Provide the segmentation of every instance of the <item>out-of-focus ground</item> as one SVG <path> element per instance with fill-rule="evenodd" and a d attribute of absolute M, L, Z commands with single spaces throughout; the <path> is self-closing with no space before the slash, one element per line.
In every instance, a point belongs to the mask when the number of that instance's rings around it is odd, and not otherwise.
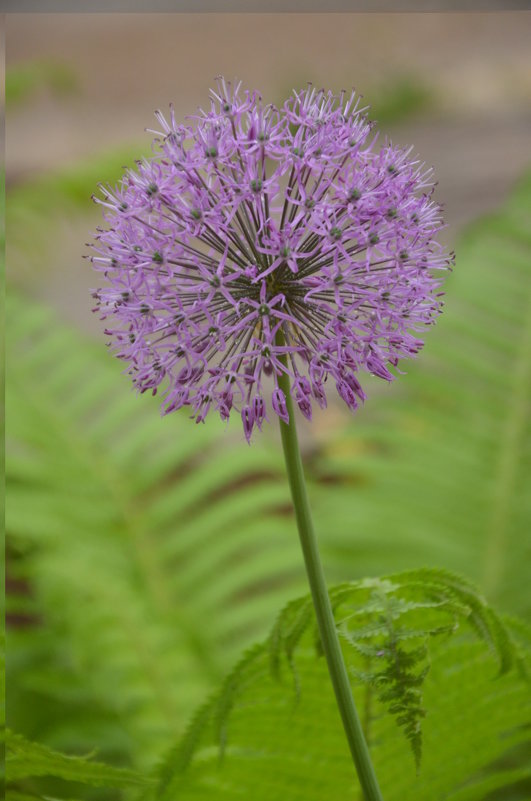
<path fill-rule="evenodd" d="M 246 86 L 260 88 L 265 99 L 280 103 L 292 87 L 303 87 L 307 81 L 335 89 L 356 87 L 376 109 L 383 131 L 400 144 L 413 144 L 423 160 L 435 167 L 439 184 L 437 198 L 444 203 L 448 222 L 447 241 L 453 243 L 462 227 L 472 219 L 497 207 L 531 160 L 531 12 L 504 13 L 346 14 L 113 14 L 10 15 L 7 20 L 7 65 L 18 81 L 8 99 L 7 136 L 7 179 L 9 189 L 29 185 L 36 177 L 90 163 L 106 153 L 138 145 L 138 156 L 150 151 L 150 137 L 143 130 L 154 124 L 153 110 L 174 103 L 178 118 L 193 112 L 206 101 L 215 74 L 242 78 Z M 55 241 L 42 251 L 41 234 L 29 217 L 24 246 L 36 244 L 38 259 L 29 247 L 7 246 L 12 278 L 31 285 L 32 293 L 43 296 L 86 331 L 99 328 L 90 313 L 87 291 L 95 282 L 88 265 L 81 260 L 83 245 L 97 221 L 87 190 L 86 212 L 66 213 L 51 234 Z M 34 78 L 23 77 L 29 65 Z M 24 81 L 35 84 L 25 92 Z M 34 79 L 41 69 L 43 81 Z"/>

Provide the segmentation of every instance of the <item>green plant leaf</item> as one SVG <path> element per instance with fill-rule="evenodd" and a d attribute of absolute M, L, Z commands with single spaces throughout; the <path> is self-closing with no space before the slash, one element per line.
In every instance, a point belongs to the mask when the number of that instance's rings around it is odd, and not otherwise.
<path fill-rule="evenodd" d="M 349 671 L 384 797 L 389 800 L 480 799 L 479 792 L 511 786 L 516 781 L 531 781 L 531 773 L 520 767 L 496 766 L 495 758 L 523 743 L 529 745 L 528 720 L 528 686 L 515 668 L 517 655 L 511 631 L 467 582 L 442 570 L 399 574 L 382 579 L 362 580 L 332 588 L 330 593 Z M 327 673 L 326 664 L 315 648 L 317 632 L 313 615 L 307 615 L 308 597 L 289 604 L 280 616 L 268 640 L 248 652 L 225 681 L 219 694 L 200 710 L 177 749 L 165 761 L 156 798 L 161 800 L 254 798 L 258 801 L 281 797 L 291 801 L 360 796 Z M 420 719 L 424 717 L 425 753 L 418 776 L 404 749 L 408 740 L 418 766 L 420 754 Z M 405 738 L 398 735 L 398 727 L 404 730 Z"/>
<path fill-rule="evenodd" d="M 447 306 L 437 326 L 426 336 L 426 347 L 420 358 L 406 367 L 408 373 L 390 387 L 369 386 L 369 399 L 354 420 L 341 419 L 335 428 L 328 426 L 314 457 L 316 474 L 330 477 L 327 483 L 319 484 L 311 491 L 320 535 L 329 545 L 327 564 L 332 577 L 350 560 L 354 541 L 359 560 L 351 563 L 355 577 L 434 563 L 468 575 L 501 610 L 528 615 L 531 605 L 529 566 L 531 559 L 531 494 L 527 491 L 531 470 L 531 290 L 531 174 L 524 178 L 502 210 L 470 226 L 457 246 L 456 269 L 447 282 Z M 350 496 L 350 511 L 344 501 Z"/>
<path fill-rule="evenodd" d="M 149 781 L 141 775 L 129 770 L 116 768 L 84 757 L 67 755 L 53 750 L 43 745 L 29 741 L 21 735 L 7 729 L 6 736 L 7 751 L 6 756 L 6 770 L 8 782 L 15 782 L 32 777 L 51 776 L 96 787 L 110 787 L 119 788 L 148 785 Z"/>
<path fill-rule="evenodd" d="M 239 654 L 242 646 L 271 624 L 272 610 L 305 585 L 290 517 L 285 512 L 289 497 L 277 451 L 270 443 L 256 449 L 242 448 L 239 430 L 226 432 L 214 421 L 199 428 L 180 415 L 162 421 L 156 405 L 135 397 L 119 374 L 120 367 L 98 349 L 59 325 L 51 313 L 13 294 L 10 298 L 11 363 L 8 381 L 10 502 L 7 522 L 11 533 L 10 574 L 22 590 L 10 594 L 10 613 L 27 624 L 13 629 L 11 670 L 21 694 L 12 696 L 11 713 L 25 731 L 39 733 L 37 715 L 42 707 L 42 726 L 51 733 L 45 698 L 53 699 L 56 721 L 57 705 L 75 697 L 78 707 L 71 720 L 62 719 L 53 744 L 89 751 L 93 742 L 114 752 L 118 746 L 131 759 L 133 747 L 145 763 L 153 761 L 167 737 L 184 728 L 188 715 Z M 24 709 L 31 707 L 33 716 L 24 726 Z"/>

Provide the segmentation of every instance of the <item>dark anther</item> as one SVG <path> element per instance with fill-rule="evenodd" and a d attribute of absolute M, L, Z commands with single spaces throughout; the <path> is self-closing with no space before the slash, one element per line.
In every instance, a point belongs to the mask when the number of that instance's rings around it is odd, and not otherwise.
<path fill-rule="evenodd" d="M 359 200 L 361 196 L 361 191 L 356 188 L 352 188 L 349 193 L 348 198 L 349 201 L 355 201 Z"/>
<path fill-rule="evenodd" d="M 396 174 L 398 172 L 396 166 L 392 164 L 387 167 L 388 174 L 389 173 L 392 175 Z"/>
<path fill-rule="evenodd" d="M 128 205 L 124 202 L 122 202 L 119 207 L 121 211 L 124 211 L 128 209 Z"/>
<path fill-rule="evenodd" d="M 218 153 L 218 151 L 216 147 L 210 147 L 206 149 L 206 156 L 213 159 L 217 157 Z"/>
<path fill-rule="evenodd" d="M 376 234 L 374 233 L 370 235 L 369 240 L 370 244 L 372 244 L 373 245 L 378 243 L 379 241 L 379 236 Z"/>
<path fill-rule="evenodd" d="M 152 256 L 152 261 L 159 264 L 163 263 L 163 258 L 162 254 L 158 251 L 155 251 Z"/>
<path fill-rule="evenodd" d="M 219 287 L 221 284 L 220 278 L 218 276 L 214 276 L 210 281 L 210 285 L 213 287 Z"/>
<path fill-rule="evenodd" d="M 259 308 L 259 313 L 261 316 L 265 316 L 269 314 L 270 310 L 267 304 L 261 304 Z"/>
<path fill-rule="evenodd" d="M 140 307 L 140 312 L 145 315 L 146 314 L 148 314 L 150 310 L 148 305 L 144 303 L 142 303 Z"/>
<path fill-rule="evenodd" d="M 393 219 L 397 217 L 397 209 L 393 207 L 394 208 L 390 208 L 387 213 L 388 218 Z"/>
<path fill-rule="evenodd" d="M 147 188 L 146 193 L 147 191 L 148 196 L 152 196 L 158 192 L 158 186 L 154 183 L 150 183 Z"/>
<path fill-rule="evenodd" d="M 337 227 L 333 227 L 330 231 L 330 234 L 331 238 L 337 241 L 341 239 L 342 235 L 342 233 L 341 229 Z"/>
<path fill-rule="evenodd" d="M 402 250 L 399 254 L 399 258 L 402 260 L 407 260 L 409 256 L 408 252 L 406 250 Z"/>
<path fill-rule="evenodd" d="M 255 179 L 251 181 L 250 185 L 253 192 L 257 193 L 261 191 L 262 187 L 262 181 L 259 179 Z"/>

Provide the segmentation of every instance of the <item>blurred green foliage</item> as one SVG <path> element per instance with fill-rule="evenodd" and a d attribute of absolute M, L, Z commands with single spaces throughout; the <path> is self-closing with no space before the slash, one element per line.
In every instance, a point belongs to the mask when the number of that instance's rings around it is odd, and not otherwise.
<path fill-rule="evenodd" d="M 379 573 L 382 559 L 402 566 L 405 558 L 411 565 L 436 564 L 463 572 L 479 584 L 489 599 L 505 610 L 528 615 L 531 605 L 529 578 L 531 501 L 528 485 L 531 472 L 531 276 L 531 174 L 524 177 L 503 208 L 468 228 L 458 244 L 456 269 L 446 282 L 446 309 L 438 325 L 431 331 L 421 358 L 407 367 L 407 376 L 371 399 L 362 415 L 327 438 L 320 464 L 334 474 L 346 472 L 360 477 L 355 494 L 356 543 L 367 559 L 366 573 Z M 321 496 L 328 514 L 334 516 L 339 493 L 333 485 Z M 344 553 L 351 547 L 346 537 Z"/>
<path fill-rule="evenodd" d="M 374 89 L 373 93 L 367 93 L 367 99 L 371 106 L 369 116 L 380 123 L 389 124 L 396 124 L 401 123 L 421 113 L 431 110 L 435 105 L 435 98 L 434 91 L 417 78 L 412 76 L 401 75 L 392 81 Z"/>
<path fill-rule="evenodd" d="M 0 383 L 0 439 L 2 443 L 0 458 L 0 474 L 5 476 L 5 410 L 4 406 L 5 392 L 5 175 L 4 171 L 0 169 L 0 285 L 2 289 L 0 293 Z M 0 625 L 0 718 L 0 729 L 2 736 L 5 728 L 5 591 L 1 594 L 0 609 L 2 621 Z M 2 525 L 2 554 L 0 562 L 0 574 L 5 588 L 5 525 Z M 1 520 L 5 522 L 5 495 L 2 491 L 0 502 L 0 512 Z M 3 740 L 0 745 L 0 755 L 1 765 L 5 764 L 5 750 Z M 4 778 L 2 770 L 2 776 L 0 784 L 0 791 L 4 791 Z"/>
<path fill-rule="evenodd" d="M 369 116 L 380 123 L 391 124 L 400 124 L 422 113 L 428 112 L 436 107 L 436 91 L 417 76 L 402 73 L 398 73 L 395 77 L 384 82 L 377 82 L 367 88 L 362 97 L 361 105 L 370 104 Z M 282 91 L 277 93 L 277 105 L 283 103 L 285 98 L 291 95 L 294 85 L 301 89 L 307 85 L 307 79 L 282 87 Z M 350 90 L 352 82 L 351 76 L 344 84 L 344 88 Z M 315 87 L 319 88 L 318 82 L 314 82 Z"/>
<path fill-rule="evenodd" d="M 29 182 L 14 187 L 10 190 L 7 211 L 7 223 L 15 244 L 25 245 L 30 248 L 34 243 L 28 242 L 25 233 L 29 224 L 41 230 L 52 220 L 62 213 L 76 211 L 87 211 L 91 206 L 91 198 L 102 176 L 106 176 L 106 182 L 112 185 L 118 182 L 124 171 L 124 165 L 132 165 L 142 151 L 142 144 L 126 148 L 122 147 L 111 153 L 107 153 L 70 167 L 66 167 L 49 174 L 44 174 Z"/>
<path fill-rule="evenodd" d="M 78 80 L 75 72 L 70 65 L 60 61 L 33 61 L 11 66 L 6 72 L 5 91 L 6 103 L 9 108 L 27 101 L 36 93 L 44 89 L 60 95 L 73 93 L 78 87 Z"/>

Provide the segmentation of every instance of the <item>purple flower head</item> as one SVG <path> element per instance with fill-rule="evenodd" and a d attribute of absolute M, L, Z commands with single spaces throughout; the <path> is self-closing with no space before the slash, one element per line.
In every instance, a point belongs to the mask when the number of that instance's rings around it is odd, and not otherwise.
<path fill-rule="evenodd" d="M 311 88 L 293 94 L 280 109 L 263 104 L 258 92 L 244 91 L 219 78 L 208 109 L 178 125 L 172 108 L 168 120 L 158 111 L 153 154 L 125 174 L 117 188 L 100 187 L 106 227 L 98 230 L 92 263 L 105 279 L 105 286 L 94 293 L 112 345 L 140 392 L 162 390 L 164 413 L 188 406 L 198 423 L 212 410 L 227 420 L 233 410 L 240 414 L 247 440 L 271 412 L 288 422 L 286 399 L 278 384 L 279 375 L 289 373 L 292 398 L 306 417 L 311 418 L 313 405 L 326 406 L 325 384 L 329 378 L 346 404 L 354 411 L 365 397 L 358 376 L 363 369 L 390 382 L 400 359 L 416 355 L 423 343 L 417 334 L 433 322 L 441 308 L 440 273 L 452 260 L 435 238 L 443 226 L 439 207 L 432 199 L 432 172 L 410 156 L 411 152 L 386 143 L 378 147 L 369 122 L 355 95 L 337 94 Z"/>

